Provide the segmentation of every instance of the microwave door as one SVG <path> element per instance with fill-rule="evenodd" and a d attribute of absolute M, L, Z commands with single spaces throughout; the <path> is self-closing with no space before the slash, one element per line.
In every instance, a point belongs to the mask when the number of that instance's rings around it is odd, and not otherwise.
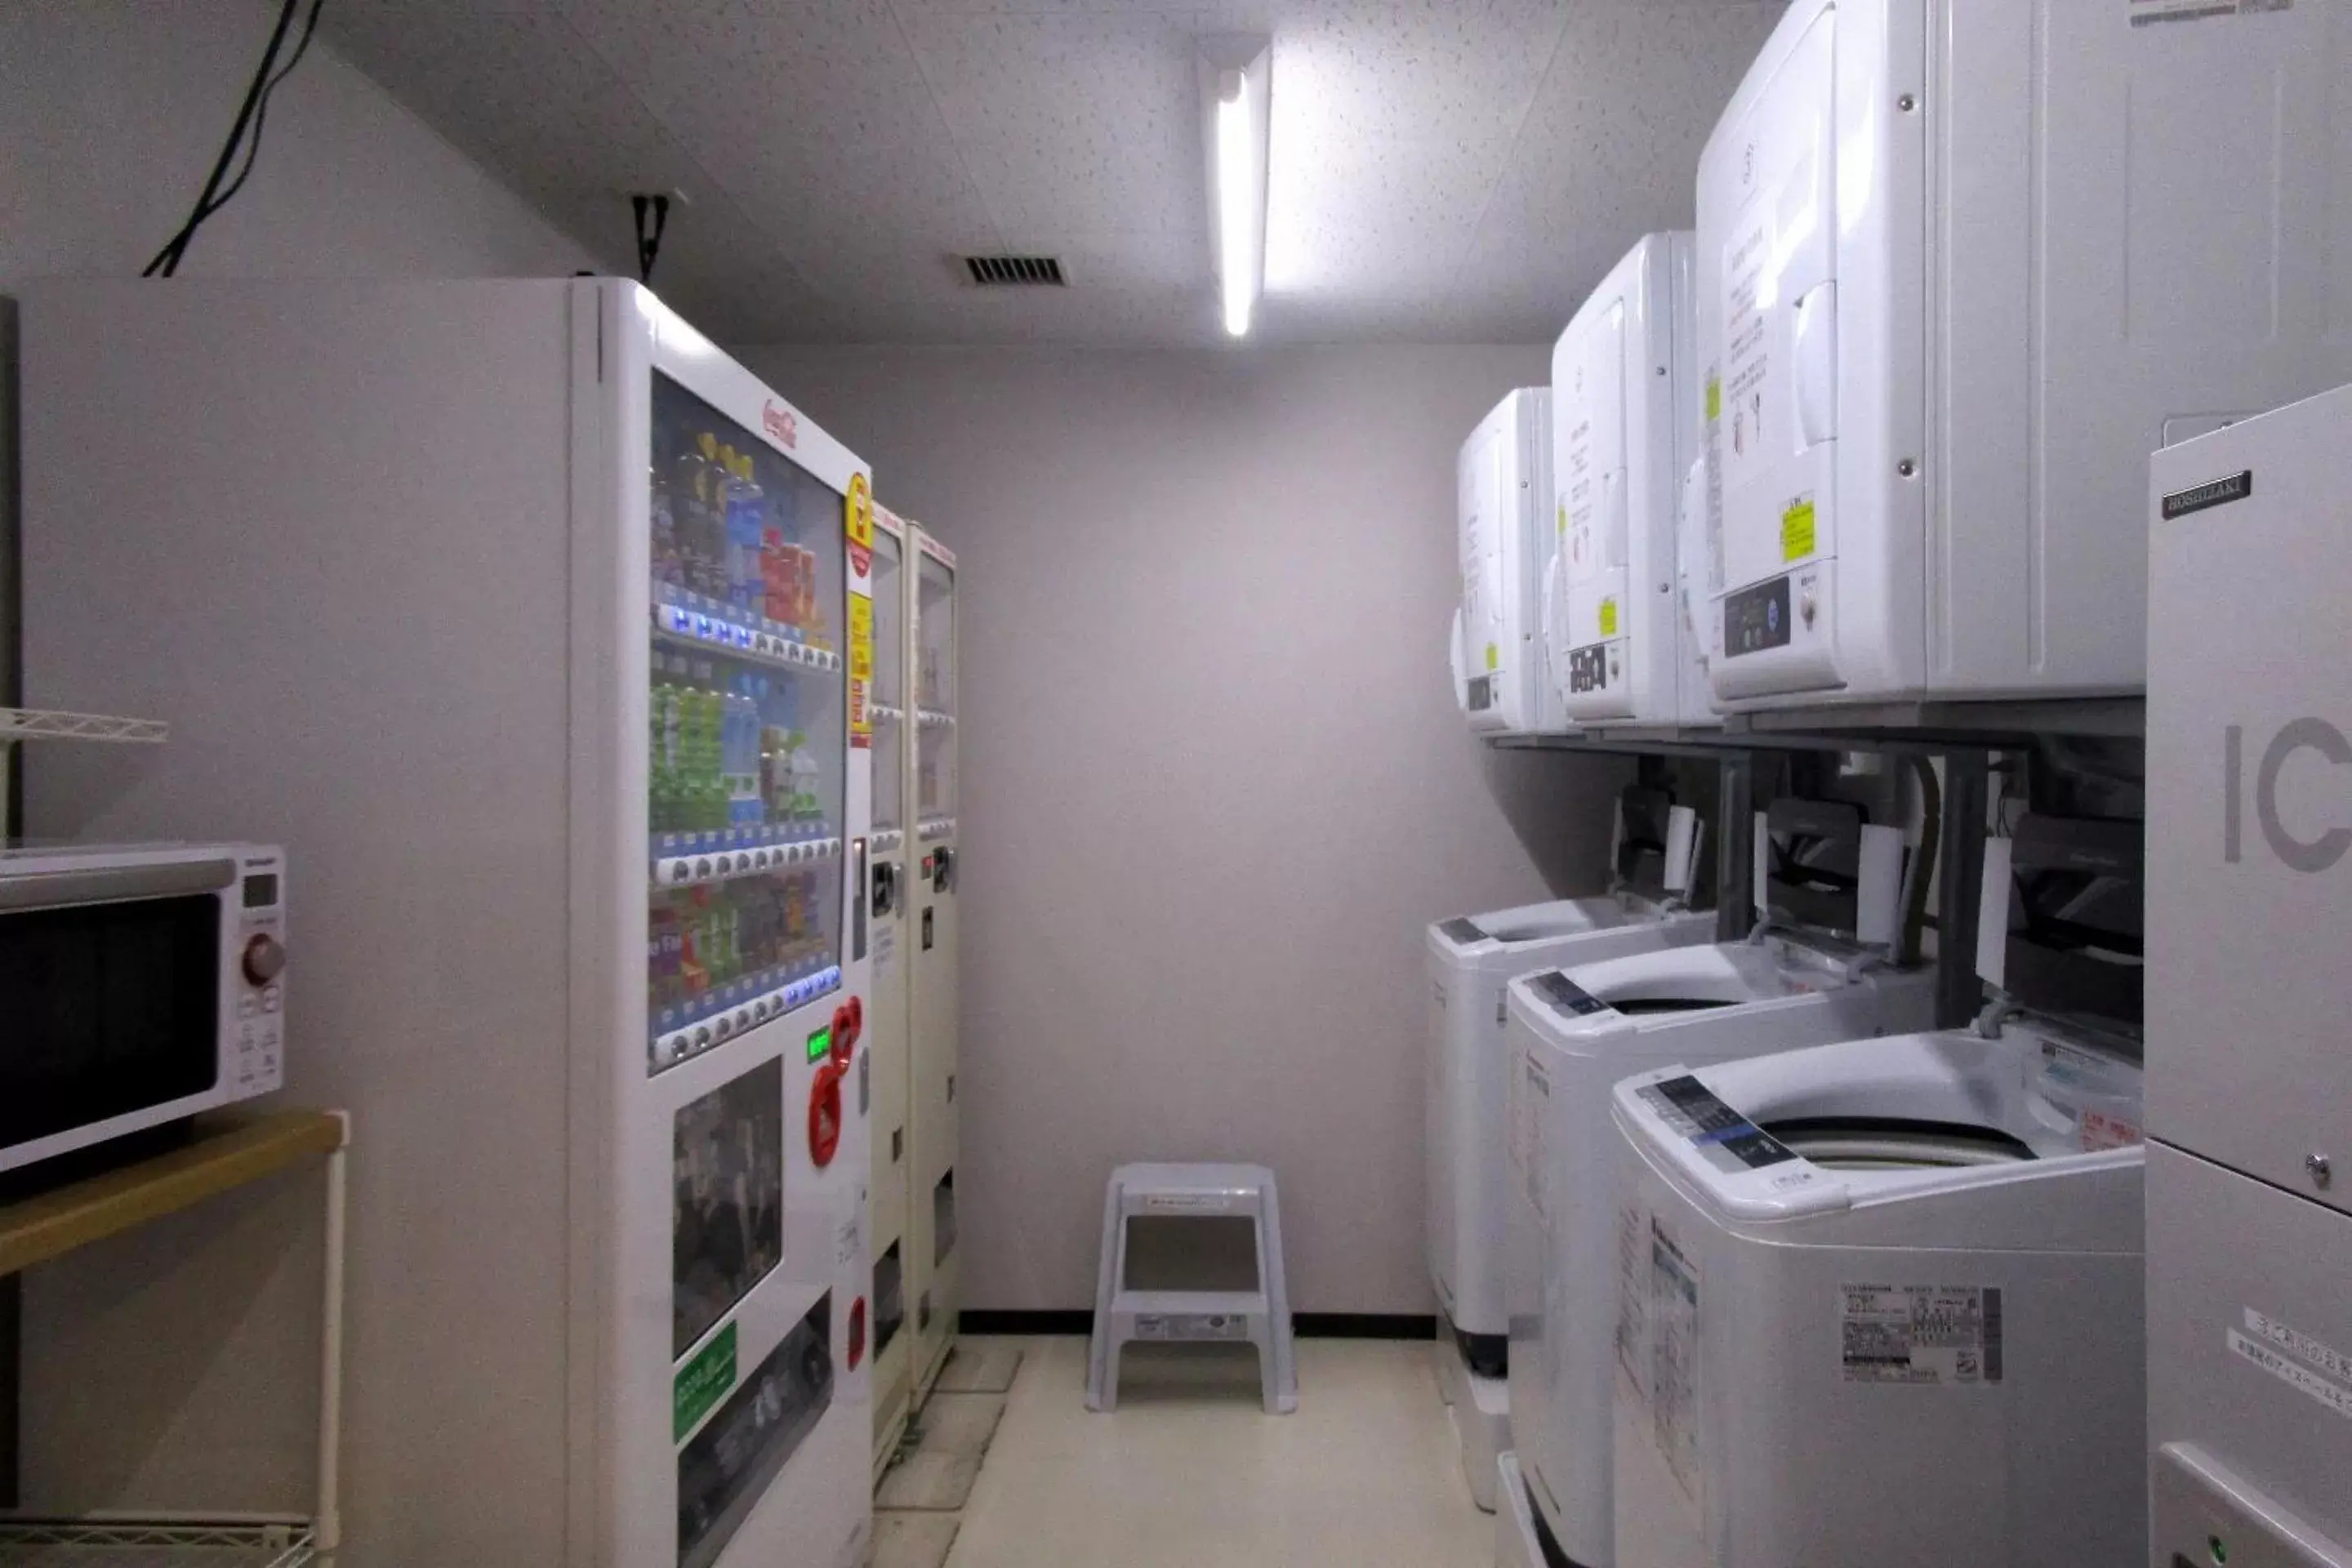
<path fill-rule="evenodd" d="M 220 1070 L 223 902 L 215 891 L 191 891 L 96 902 L 51 903 L 33 908 L 0 906 L 0 994 L 10 997 L 9 1019 L 0 1026 L 0 1157 L 47 1139 L 148 1112 L 213 1090 Z M 58 884 L 117 875 L 98 871 L 57 878 Z M 0 888 L 21 895 L 36 879 Z"/>

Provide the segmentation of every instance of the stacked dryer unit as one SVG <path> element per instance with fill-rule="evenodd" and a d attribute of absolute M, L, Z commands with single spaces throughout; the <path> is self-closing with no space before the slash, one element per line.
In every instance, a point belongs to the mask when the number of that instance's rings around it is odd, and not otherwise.
<path fill-rule="evenodd" d="M 2029 0 L 1799 0 L 1787 10 L 1705 147 L 1698 174 L 1698 331 L 1708 484 L 1709 673 L 1718 706 L 2129 693 L 2143 682 L 2146 454 L 2352 375 L 2352 29 L 2344 0 L 2200 5 L 2159 0 L 2072 5 Z"/>
<path fill-rule="evenodd" d="M 1908 1568 L 2143 1568 L 2144 1477 L 2139 825 L 2059 823 L 2030 817 L 1989 845 L 1978 953 L 1994 998 L 1973 1027 L 1832 1045 L 1734 1063 L 1665 1065 L 1614 1088 L 1620 1211 L 1616 1216 L 1615 1473 L 1616 1568 L 1805 1568 L 1817 1563 L 1903 1563 Z"/>
<path fill-rule="evenodd" d="M 2352 923 L 2352 811 L 2347 803 L 2352 713 L 2346 677 L 2344 607 L 2352 595 L 2344 522 L 2352 512 L 2352 388 L 2345 388 L 2158 454 L 2153 462 L 2147 754 L 2151 896 L 2148 939 L 2148 1350 L 2154 1562 L 2237 1568 L 2346 1568 L 2352 1563 L 2352 1053 L 2345 1047 L 2346 952 Z"/>
<path fill-rule="evenodd" d="M 870 1142 L 869 1247 L 873 1310 L 874 1466 L 877 1481 L 898 1450 L 911 1418 L 914 1398 L 914 1339 L 909 1320 L 913 1213 L 912 1060 L 908 1022 L 908 902 L 914 898 L 908 760 L 915 731 L 908 693 L 907 591 L 909 526 L 888 509 L 876 505 L 872 563 L 872 665 L 868 703 L 873 799 L 867 898 L 874 991 L 866 1023 L 869 1043 Z"/>
<path fill-rule="evenodd" d="M 1756 903 L 1765 921 L 1747 942 L 1685 947 L 1568 970 L 1550 969 L 1515 979 L 1507 989 L 1512 1074 L 1508 1089 L 1510 1404 L 1515 1456 L 1501 1466 L 1497 1562 L 1508 1568 L 1540 1568 L 1564 1560 L 1588 1568 L 1619 1563 L 1620 1531 L 1613 1518 L 1612 1333 L 1622 1249 L 1616 1143 L 1610 1123 L 1611 1089 L 1621 1079 L 1669 1063 L 1710 1064 L 1932 1025 L 1933 972 L 1892 965 L 1904 859 L 1900 831 L 1865 823 L 1855 806 L 1786 798 L 1757 816 Z"/>
<path fill-rule="evenodd" d="M 905 750 L 905 795 L 914 826 L 905 931 L 910 1060 L 910 1298 L 914 1325 L 912 1373 L 916 1405 L 927 1397 L 953 1346 L 961 1303 L 956 1175 L 960 1152 L 957 891 L 960 853 L 958 828 L 959 679 L 957 564 L 954 553 L 919 524 L 909 522 L 904 605 L 909 736 Z"/>
<path fill-rule="evenodd" d="M 1556 732 L 1568 729 L 1556 684 L 1547 667 L 1538 599 L 1557 543 L 1545 506 L 1551 489 L 1550 393 L 1541 387 L 1514 390 L 1489 413 L 1461 447 L 1457 461 L 1457 544 L 1461 590 L 1450 636 L 1449 655 L 1456 699 L 1472 731 L 1484 734 Z"/>
<path fill-rule="evenodd" d="M 1702 725 L 1721 722 L 1710 709 L 1704 663 L 1680 605 L 1676 537 L 1685 479 L 1697 456 L 1691 235 L 1661 232 L 1643 237 L 1591 295 L 1556 343 L 1552 363 L 1552 518 L 1559 542 L 1543 590 L 1544 635 L 1564 711 L 1577 724 Z"/>
<path fill-rule="evenodd" d="M 1620 795 L 1612 840 L 1611 889 L 1604 896 L 1533 905 L 1439 921 L 1427 928 L 1431 1013 L 1425 1081 L 1429 1268 L 1438 1301 L 1440 1390 L 1452 1406 L 1466 1478 L 1479 1507 L 1493 1510 L 1496 1457 L 1507 1447 L 1505 1166 L 1502 1141 L 1509 1057 L 1505 1038 L 1505 987 L 1513 977 L 1544 967 L 1587 963 L 1710 941 L 1716 916 L 1687 907 L 1702 858 L 1703 826 L 1693 808 L 1674 805 L 1669 794 L 1635 785 Z"/>

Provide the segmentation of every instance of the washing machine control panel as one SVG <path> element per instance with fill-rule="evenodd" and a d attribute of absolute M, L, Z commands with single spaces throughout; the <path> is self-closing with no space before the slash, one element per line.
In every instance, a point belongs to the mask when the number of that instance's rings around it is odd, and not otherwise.
<path fill-rule="evenodd" d="M 1643 1087 L 1637 1093 L 1666 1126 L 1698 1152 L 1709 1165 L 1727 1173 L 1763 1169 L 1797 1160 L 1795 1153 L 1723 1101 L 1696 1077 L 1686 1075 Z"/>

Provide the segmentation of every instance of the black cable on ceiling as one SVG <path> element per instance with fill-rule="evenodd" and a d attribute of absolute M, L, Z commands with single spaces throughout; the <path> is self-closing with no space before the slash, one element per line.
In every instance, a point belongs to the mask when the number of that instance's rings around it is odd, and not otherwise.
<path fill-rule="evenodd" d="M 670 205 L 669 195 L 657 194 L 637 194 L 631 197 L 636 230 L 636 247 L 641 284 L 649 286 L 666 228 Z"/>
<path fill-rule="evenodd" d="M 188 218 L 143 269 L 142 276 L 173 277 L 197 231 L 243 188 L 255 168 L 269 99 L 300 62 L 312 41 L 324 0 L 312 0 L 293 48 L 281 64 L 278 58 L 302 0 L 283 0 L 279 15 L 227 139 Z M 221 183 L 235 163 L 242 147 L 242 164 L 225 188 Z"/>

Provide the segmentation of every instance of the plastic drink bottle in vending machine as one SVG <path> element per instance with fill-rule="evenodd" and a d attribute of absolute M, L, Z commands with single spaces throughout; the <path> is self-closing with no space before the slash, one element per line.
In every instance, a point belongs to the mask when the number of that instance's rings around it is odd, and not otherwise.
<path fill-rule="evenodd" d="M 735 456 L 730 497 L 730 573 L 733 602 L 747 616 L 755 619 L 764 616 L 766 591 L 762 551 L 766 512 L 765 494 L 756 481 L 753 459 L 748 452 Z"/>
<path fill-rule="evenodd" d="M 685 579 L 668 476 L 656 465 L 651 476 L 652 574 L 656 586 L 681 587 Z"/>
<path fill-rule="evenodd" d="M 703 554 L 707 505 L 708 465 L 695 440 L 682 439 L 672 465 L 670 490 L 672 522 L 679 561 L 679 584 L 688 592 L 702 593 L 707 588 L 708 566 Z"/>
<path fill-rule="evenodd" d="M 757 705 L 751 693 L 751 676 L 739 676 L 737 689 L 728 694 L 726 712 L 728 736 L 726 769 L 729 784 L 729 820 L 731 826 L 758 826 L 764 816 L 759 791 L 761 720 Z"/>
<path fill-rule="evenodd" d="M 726 793 L 722 781 L 720 735 L 722 705 L 711 663 L 700 660 L 693 668 L 693 684 L 684 695 L 688 721 L 685 727 L 686 791 L 691 803 L 689 826 L 698 830 L 715 829 L 725 826 Z"/>

